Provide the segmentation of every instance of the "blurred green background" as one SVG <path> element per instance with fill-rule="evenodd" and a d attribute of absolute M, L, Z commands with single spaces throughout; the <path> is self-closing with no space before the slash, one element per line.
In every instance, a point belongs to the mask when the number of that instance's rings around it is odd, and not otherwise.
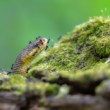
<path fill-rule="evenodd" d="M 10 68 L 11 64 L 15 62 L 16 57 L 23 48 L 27 45 L 30 40 L 34 40 L 36 36 L 40 36 L 39 35 L 43 36 L 47 38 L 51 38 L 51 44 L 57 41 L 58 36 L 63 35 L 72 30 L 73 30 L 74 26 L 79 24 L 85 21 L 90 17 L 95 16 L 109 16 L 110 8 L 109 0 L 0 0 L 0 68 L 7 70 Z"/>

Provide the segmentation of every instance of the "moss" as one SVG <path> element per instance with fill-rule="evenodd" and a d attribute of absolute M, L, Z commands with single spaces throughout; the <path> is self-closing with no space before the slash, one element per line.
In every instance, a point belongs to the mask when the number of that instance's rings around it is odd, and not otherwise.
<path fill-rule="evenodd" d="M 60 77 L 64 79 L 66 79 L 72 82 L 75 82 L 73 81 L 83 83 L 88 83 L 97 81 L 105 79 L 105 78 L 108 79 L 110 78 L 110 69 L 109 71 L 110 64 L 106 64 L 100 63 L 98 64 L 97 64 L 93 67 L 89 68 L 91 69 L 83 70 L 79 70 L 75 72 L 63 71 L 65 70 L 63 70 L 58 73 L 57 73 L 46 75 L 43 77 L 41 78 L 43 79 L 51 81 L 58 80 L 59 80 L 59 76 Z"/>
<path fill-rule="evenodd" d="M 8 75 L 9 80 L 4 82 L 4 83 L 0 85 L 0 89 L 1 91 L 5 89 L 5 90 L 10 91 L 16 89 L 14 90 L 18 90 L 18 92 L 22 92 L 23 91 L 25 86 L 25 82 L 26 78 L 20 75 L 16 75 L 10 76 Z"/>
<path fill-rule="evenodd" d="M 59 87 L 57 84 L 52 84 L 40 82 L 32 83 L 33 82 L 29 83 L 28 84 L 28 90 L 31 91 L 35 91 L 37 94 L 42 95 L 52 95 L 53 94 L 54 95 L 58 93 Z"/>
<path fill-rule="evenodd" d="M 92 76 L 99 70 L 98 68 L 100 68 L 100 64 L 106 68 L 105 65 L 104 61 L 105 62 L 106 61 L 110 54 L 110 30 L 110 19 L 102 17 L 93 17 L 95 18 L 91 18 L 88 22 L 85 22 L 85 23 L 75 27 L 75 29 L 70 33 L 62 37 L 60 41 L 54 45 L 54 47 L 49 49 L 41 59 L 37 60 L 34 65 L 32 69 L 31 68 L 30 73 L 32 73 L 36 70 L 39 70 L 45 72 L 55 74 L 53 73 L 58 73 L 63 76 L 69 77 L 75 79 L 81 78 L 81 79 L 85 80 L 85 77 L 92 79 L 92 77 L 96 77 L 97 76 Z M 52 78 L 57 78 L 57 74 L 53 75 L 52 74 Z M 47 76 L 51 79 L 51 75 L 49 76 L 49 75 Z M 95 70 L 95 68 L 96 66 L 97 68 L 97 70 Z M 102 64 L 100 63 L 104 63 L 104 64 Z M 107 69 L 103 70 L 106 71 L 106 70 Z M 94 68 L 93 70 L 91 69 Z M 99 67 L 98 66 L 99 63 Z"/>
<path fill-rule="evenodd" d="M 55 84 L 44 83 L 40 81 L 33 81 L 34 79 L 31 81 L 27 81 L 29 80 L 25 77 L 21 75 L 11 75 L 13 76 L 9 76 L 9 80 L 4 82 L 4 83 L 0 85 L 0 91 L 7 90 L 5 91 L 10 91 L 16 94 L 22 94 L 26 92 L 30 92 L 34 91 L 36 93 L 40 95 L 51 94 L 56 94 L 58 91 L 59 87 Z"/>
<path fill-rule="evenodd" d="M 102 36 L 101 38 L 97 38 L 96 41 L 95 45 L 94 46 L 95 49 L 97 53 L 100 57 L 108 57 L 110 54 L 110 37 Z"/>
<path fill-rule="evenodd" d="M 95 67 L 89 69 L 84 71 L 79 71 L 74 74 L 75 75 L 70 77 L 72 81 L 74 79 L 79 81 L 80 82 L 87 82 L 85 83 L 92 81 L 103 80 L 105 78 L 110 78 L 110 72 L 109 67 L 110 65 L 101 64 L 100 62 L 100 64 L 96 64 Z"/>

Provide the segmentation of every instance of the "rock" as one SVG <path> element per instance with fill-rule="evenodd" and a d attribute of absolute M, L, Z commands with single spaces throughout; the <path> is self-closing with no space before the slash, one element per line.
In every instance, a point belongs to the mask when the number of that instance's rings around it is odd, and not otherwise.
<path fill-rule="evenodd" d="M 100 95 L 105 98 L 109 100 L 110 100 L 110 80 L 106 80 L 102 82 L 96 89 L 96 93 L 99 95 Z"/>
<path fill-rule="evenodd" d="M 53 98 L 48 98 L 47 101 L 48 103 L 47 108 L 49 108 L 49 110 L 109 110 L 110 104 L 110 102 L 106 101 L 106 100 L 99 97 L 90 96 L 86 95 L 82 96 L 84 95 L 72 95 L 74 96 L 68 95 L 70 96 L 63 97 L 59 99 Z"/>
<path fill-rule="evenodd" d="M 10 92 L 0 92 L 0 110 L 20 110 L 20 108 L 21 108 L 26 104 L 25 97 L 18 96 Z"/>
<path fill-rule="evenodd" d="M 8 103 L 1 103 L 0 101 L 0 110 L 20 110 L 18 106 L 16 104 Z"/>

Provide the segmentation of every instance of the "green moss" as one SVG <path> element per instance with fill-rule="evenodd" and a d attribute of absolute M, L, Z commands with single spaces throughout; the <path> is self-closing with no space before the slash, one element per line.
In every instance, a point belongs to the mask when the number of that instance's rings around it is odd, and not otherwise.
<path fill-rule="evenodd" d="M 31 91 L 35 91 L 37 94 L 42 95 L 50 95 L 54 94 L 54 95 L 58 93 L 59 87 L 58 85 L 54 84 L 45 83 L 41 82 L 35 82 L 37 83 L 30 82 L 32 83 L 28 83 L 28 90 Z"/>
<path fill-rule="evenodd" d="M 44 83 L 40 81 L 35 81 L 37 80 L 33 81 L 27 81 L 27 78 L 21 75 L 11 75 L 13 76 L 9 76 L 9 80 L 5 81 L 4 83 L 0 85 L 0 91 L 7 90 L 5 91 L 10 91 L 16 94 L 22 94 L 26 92 L 30 92 L 34 91 L 36 93 L 40 95 L 49 94 L 56 94 L 58 91 L 59 87 L 55 84 Z"/>
<path fill-rule="evenodd" d="M 16 75 L 10 76 L 8 75 L 9 80 L 4 82 L 4 83 L 0 85 L 0 89 L 1 91 L 4 90 L 10 91 L 16 89 L 19 91 L 17 92 L 22 92 L 23 91 L 25 86 L 25 82 L 26 78 L 20 75 Z"/>
<path fill-rule="evenodd" d="M 62 38 L 59 42 L 55 44 L 53 48 L 51 48 L 46 52 L 45 53 L 44 57 L 43 57 L 35 62 L 35 64 L 31 70 L 30 69 L 30 73 L 34 71 L 35 70 L 39 70 L 47 72 L 52 72 L 54 71 L 59 72 L 63 70 L 64 71 L 68 71 L 69 73 L 73 73 L 73 74 L 79 71 L 87 70 L 93 67 L 98 63 L 105 62 L 108 57 L 109 57 L 110 53 L 110 42 L 109 44 L 110 38 L 110 19 L 101 17 L 93 17 L 95 18 L 91 18 L 88 22 L 86 22 L 83 24 L 78 26 L 70 33 L 62 37 Z"/>
<path fill-rule="evenodd" d="M 110 78 L 110 72 L 109 67 L 110 65 L 101 64 L 100 62 L 100 64 L 96 64 L 95 67 L 88 69 L 88 70 L 76 72 L 74 76 L 71 77 L 71 79 L 74 79 L 79 81 L 80 82 L 85 82 L 96 81 L 104 79 L 106 76 L 106 78 Z"/>
<path fill-rule="evenodd" d="M 108 57 L 110 54 L 110 37 L 106 36 L 108 37 L 104 36 L 100 37 L 102 38 L 98 38 L 97 37 L 96 42 L 94 46 L 95 50 L 96 49 L 97 54 L 101 57 Z"/>
<path fill-rule="evenodd" d="M 110 69 L 109 71 L 110 64 L 106 64 L 101 63 L 97 64 L 93 67 L 89 69 L 85 70 L 79 70 L 75 72 L 63 71 L 63 70 L 58 73 L 48 75 L 44 75 L 46 76 L 41 79 L 46 79 L 50 81 L 55 80 L 56 80 L 60 77 L 59 76 L 65 79 L 69 79 L 67 80 L 71 81 L 75 82 L 74 81 L 82 83 L 87 83 L 95 81 L 103 80 L 104 78 L 108 78 L 109 80 L 110 76 Z M 56 77 L 57 76 L 59 77 Z"/>
<path fill-rule="evenodd" d="M 35 62 L 35 64 L 31 70 L 30 71 L 30 75 L 34 74 L 34 71 L 37 70 L 44 72 L 42 79 L 43 79 L 51 81 L 56 80 L 60 77 L 68 79 L 67 80 L 80 82 L 83 83 L 88 83 L 94 81 L 103 80 L 105 77 L 109 79 L 110 77 L 110 72 L 109 67 L 110 65 L 105 63 L 108 58 L 110 54 L 110 19 L 101 17 L 94 17 L 96 18 L 92 18 L 87 22 L 86 22 L 83 24 L 76 27 L 75 28 L 72 32 L 62 37 L 62 39 L 46 52 L 45 53 L 43 57 Z"/>

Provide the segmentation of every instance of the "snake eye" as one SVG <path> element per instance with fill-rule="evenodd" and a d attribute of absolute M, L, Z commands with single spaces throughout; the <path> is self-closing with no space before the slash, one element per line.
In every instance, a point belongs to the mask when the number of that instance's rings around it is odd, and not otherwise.
<path fill-rule="evenodd" d="M 40 39 L 40 43 L 43 44 L 44 44 L 44 40 L 42 39 Z"/>

